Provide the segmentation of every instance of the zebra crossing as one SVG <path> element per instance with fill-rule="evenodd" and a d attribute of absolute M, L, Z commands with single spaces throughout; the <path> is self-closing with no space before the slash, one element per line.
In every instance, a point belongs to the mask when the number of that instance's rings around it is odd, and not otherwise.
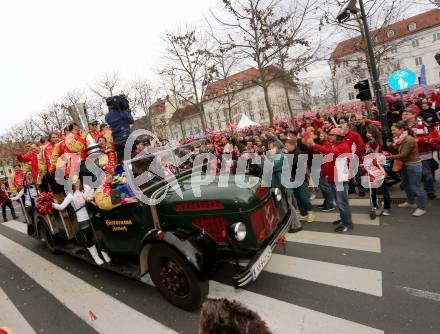
<path fill-rule="evenodd" d="M 306 282 L 331 291 L 331 296 L 340 294 L 351 295 L 357 300 L 361 298 L 370 298 L 379 302 L 383 295 L 383 283 L 382 272 L 373 268 L 364 268 L 341 263 L 336 257 L 333 261 L 325 261 L 297 256 L 277 251 L 263 272 L 264 282 L 273 280 L 287 282 L 283 289 L 289 289 L 289 296 L 283 298 L 272 292 L 277 286 L 262 290 L 259 282 L 247 290 L 237 290 L 216 276 L 210 283 L 210 297 L 238 300 L 257 313 L 263 318 L 274 333 L 333 334 L 379 334 L 385 332 L 373 323 L 361 323 L 329 311 L 334 301 L 329 301 L 327 307 L 306 307 L 290 297 L 290 293 L 296 293 L 294 285 L 286 285 L 291 281 Z M 155 305 L 145 306 L 141 311 L 138 300 L 123 300 L 98 288 L 91 282 L 49 261 L 37 251 L 7 237 L 13 232 L 18 238 L 26 235 L 26 226 L 19 222 L 11 221 L 0 225 L 0 253 L 26 274 L 32 280 L 66 307 L 82 321 L 90 327 L 91 332 L 106 333 L 122 332 L 139 333 L 197 333 L 197 312 L 188 317 L 188 313 L 171 307 L 173 313 L 173 321 L 168 322 L 166 317 L 160 316 L 154 311 Z M 366 254 L 373 257 L 380 257 L 382 250 L 380 237 L 356 235 L 356 230 L 351 234 L 342 235 L 331 233 L 331 218 L 334 213 L 326 213 L 319 216 L 319 231 L 311 231 L 306 224 L 303 232 L 287 235 L 287 245 L 315 247 L 344 252 L 350 251 L 362 256 Z M 15 306 L 13 300 L 2 290 L 0 284 L 0 327 L 5 326 L 16 329 L 16 333 L 31 333 L 40 332 L 39 328 L 32 328 L 33 323 L 24 317 Z M 362 208 L 353 219 L 360 217 L 361 222 L 368 219 L 368 199 L 355 202 Z M 376 224 L 360 224 L 366 228 L 375 231 L 380 228 L 379 219 Z M 91 309 L 96 313 L 95 317 L 90 314 Z M 324 296 L 313 295 L 318 300 Z M 147 278 L 144 283 L 152 285 Z M 13 315 L 4 319 L 6 314 Z M 166 304 L 163 298 L 160 302 Z M 1 233 L 6 230 L 10 233 Z"/>

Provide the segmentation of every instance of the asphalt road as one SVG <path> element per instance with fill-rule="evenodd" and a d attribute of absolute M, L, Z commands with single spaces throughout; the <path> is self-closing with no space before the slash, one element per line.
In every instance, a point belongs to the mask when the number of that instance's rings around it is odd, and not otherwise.
<path fill-rule="evenodd" d="M 211 296 L 240 300 L 262 316 L 274 333 L 357 333 L 440 334 L 440 200 L 430 201 L 427 208 L 430 214 L 421 218 L 411 217 L 410 210 L 393 208 L 391 216 L 372 221 L 368 218 L 368 199 L 353 202 L 355 229 L 348 235 L 337 235 L 332 232 L 333 213 L 319 215 L 319 222 L 304 225 L 304 232 L 288 236 L 286 254 L 280 249 L 255 284 L 245 291 L 235 291 L 230 287 L 233 266 L 224 266 L 210 284 Z M 125 329 L 125 333 L 198 333 L 198 312 L 186 312 L 169 305 L 153 286 L 132 280 L 94 266 L 67 255 L 53 255 L 40 243 L 23 234 L 23 225 L 17 221 L 0 225 L 0 324 L 15 328 L 17 333 L 112 333 Z"/>

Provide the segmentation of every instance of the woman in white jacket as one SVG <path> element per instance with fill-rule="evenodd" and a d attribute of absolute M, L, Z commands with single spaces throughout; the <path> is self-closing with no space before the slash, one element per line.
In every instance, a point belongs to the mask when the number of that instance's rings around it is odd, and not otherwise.
<path fill-rule="evenodd" d="M 86 202 L 94 200 L 94 190 L 87 185 L 82 186 L 78 176 L 73 176 L 72 191 L 65 198 L 61 204 L 53 203 L 53 208 L 57 210 L 64 210 L 71 204 L 75 211 L 77 218 L 77 220 L 86 239 L 86 247 L 96 264 L 101 265 L 104 263 L 98 253 L 94 240 L 94 235 L 89 215 L 86 206 Z M 109 263 L 111 260 L 108 254 L 101 250 L 101 253 L 106 263 Z"/>

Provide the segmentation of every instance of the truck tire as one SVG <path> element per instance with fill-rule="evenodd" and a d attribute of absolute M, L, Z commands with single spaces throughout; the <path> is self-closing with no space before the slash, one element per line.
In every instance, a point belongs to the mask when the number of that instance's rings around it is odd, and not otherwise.
<path fill-rule="evenodd" d="M 149 253 L 148 262 L 150 277 L 163 296 L 172 304 L 180 308 L 187 310 L 198 309 L 207 296 L 209 291 L 209 282 L 200 280 L 191 264 L 178 252 L 166 244 L 161 243 L 157 243 L 152 245 Z"/>
<path fill-rule="evenodd" d="M 49 229 L 46 223 L 40 222 L 38 225 L 39 229 L 39 233 L 41 241 L 44 243 L 51 253 L 55 254 L 59 253 L 59 252 L 56 247 L 56 240 Z"/>

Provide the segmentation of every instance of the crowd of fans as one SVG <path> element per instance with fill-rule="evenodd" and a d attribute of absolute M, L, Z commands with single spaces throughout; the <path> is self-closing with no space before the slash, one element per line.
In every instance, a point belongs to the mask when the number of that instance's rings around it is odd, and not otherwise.
<path fill-rule="evenodd" d="M 310 184 L 313 180 L 308 177 L 300 187 L 285 189 L 287 194 L 295 199 L 302 218 L 310 222 L 314 222 L 315 216 L 311 210 L 311 199 L 315 198 L 316 188 L 320 189 L 324 199 L 320 209 L 324 211 L 333 211 L 337 205 L 341 215 L 336 232 L 346 232 L 353 229 L 348 194 L 357 192 L 362 198 L 369 190 L 361 180 L 366 163 L 380 164 L 380 169 L 386 173 L 386 181 L 376 186 L 370 186 L 373 206 L 377 208 L 380 206 L 377 199 L 378 192 L 383 195 L 383 215 L 390 215 L 391 201 L 388 187 L 401 181 L 401 187 L 405 192 L 408 201 L 399 204 L 399 208 L 414 208 L 413 216 L 418 217 L 426 214 L 425 202 L 427 197 L 432 200 L 436 198 L 435 181 L 435 173 L 439 165 L 434 156 L 435 152 L 438 160 L 439 143 L 440 95 L 434 93 L 430 96 L 421 94 L 405 100 L 400 94 L 386 97 L 388 108 L 387 119 L 389 124 L 383 128 L 380 119 L 380 115 L 374 106 L 354 110 L 346 109 L 331 113 L 318 113 L 312 116 L 306 116 L 290 122 L 281 122 L 274 126 L 265 125 L 238 130 L 234 129 L 215 134 L 205 149 L 217 156 L 217 171 L 220 171 L 223 154 L 232 154 L 232 162 L 230 168 L 234 170 L 238 158 L 251 154 L 257 154 L 263 159 L 269 160 L 278 155 L 274 162 L 274 173 L 271 187 L 283 187 L 277 173 L 280 173 L 284 154 L 333 154 L 333 160 L 323 163 L 318 184 Z M 335 173 L 336 157 L 348 153 L 354 153 L 359 160 L 361 168 L 348 182 L 339 182 Z M 364 157 L 373 153 L 382 153 L 387 158 L 364 161 Z M 292 179 L 296 178 L 297 160 L 294 159 L 292 169 Z M 310 177 L 312 162 L 309 158 L 307 171 Z M 191 137 L 182 141 L 182 144 L 193 141 Z M 194 158 L 200 149 L 192 151 Z"/>
<path fill-rule="evenodd" d="M 358 157 L 362 168 L 364 164 L 363 157 L 371 153 L 383 153 L 388 158 L 379 162 L 387 173 L 387 181 L 371 191 L 373 204 L 378 207 L 377 195 L 382 193 L 384 214 L 390 215 L 391 202 L 387 185 L 401 181 L 401 187 L 405 192 L 408 200 L 399 207 L 415 207 L 414 216 L 425 215 L 425 198 L 435 199 L 435 171 L 438 165 L 433 153 L 438 151 L 440 96 L 434 93 L 430 96 L 420 94 L 409 100 L 398 94 L 385 97 L 388 104 L 388 126 L 384 129 L 381 124 L 379 115 L 374 106 L 353 109 L 342 108 L 329 113 L 317 113 L 292 120 L 278 122 L 276 126 L 263 125 L 237 129 L 232 125 L 230 129 L 205 136 L 208 142 L 203 148 L 195 145 L 179 151 L 183 155 L 188 154 L 194 158 L 203 150 L 213 153 L 217 158 L 217 172 L 221 171 L 224 154 L 231 156 L 229 168 L 233 171 L 239 157 L 258 155 L 261 159 L 272 163 L 274 167 L 271 186 L 285 189 L 287 195 L 294 199 L 302 218 L 312 223 L 315 219 L 311 203 L 319 188 L 324 198 L 320 210 L 333 211 L 337 206 L 341 214 L 340 226 L 335 229 L 339 232 L 346 232 L 353 229 L 348 194 L 356 192 L 361 196 L 365 196 L 368 190 L 361 180 L 363 168 L 347 182 L 338 180 L 335 170 L 336 157 L 352 153 Z M 67 176 L 72 170 L 72 165 L 78 166 L 78 174 L 87 155 L 87 135 L 91 135 L 96 141 L 102 154 L 97 163 L 107 173 L 112 174 L 123 159 L 123 149 L 131 131 L 132 117 L 127 105 L 115 99 L 108 101 L 109 109 L 106 119 L 110 126 L 92 120 L 89 125 L 89 132 L 85 133 L 75 122 L 59 133 L 54 133 L 37 143 L 29 143 L 25 154 L 17 154 L 17 159 L 31 175 L 39 190 L 44 191 L 63 192 L 55 180 L 55 171 L 61 160 Z M 308 176 L 298 188 L 284 188 L 281 182 L 281 170 L 285 153 L 298 157 L 302 154 L 312 155 L 316 153 L 325 155 L 333 154 L 333 159 L 322 164 L 319 183 Z M 19 163 L 13 180 L 9 184 L 11 190 L 19 193 L 25 178 Z M 136 141 L 132 151 L 132 156 L 139 154 L 148 146 L 164 146 L 165 142 L 147 142 Z M 292 162 L 292 181 L 295 177 L 299 162 L 297 158 Z M 76 154 L 77 159 L 60 160 L 64 153 Z M 251 173 L 258 174 L 262 172 L 261 167 L 250 164 Z M 312 157 L 306 165 L 307 176 L 311 175 Z M 193 143 L 194 137 L 188 137 L 179 144 Z M 187 168 L 191 168 L 191 157 L 186 164 Z M 7 201 L 2 201 L 2 207 L 7 208 Z"/>

